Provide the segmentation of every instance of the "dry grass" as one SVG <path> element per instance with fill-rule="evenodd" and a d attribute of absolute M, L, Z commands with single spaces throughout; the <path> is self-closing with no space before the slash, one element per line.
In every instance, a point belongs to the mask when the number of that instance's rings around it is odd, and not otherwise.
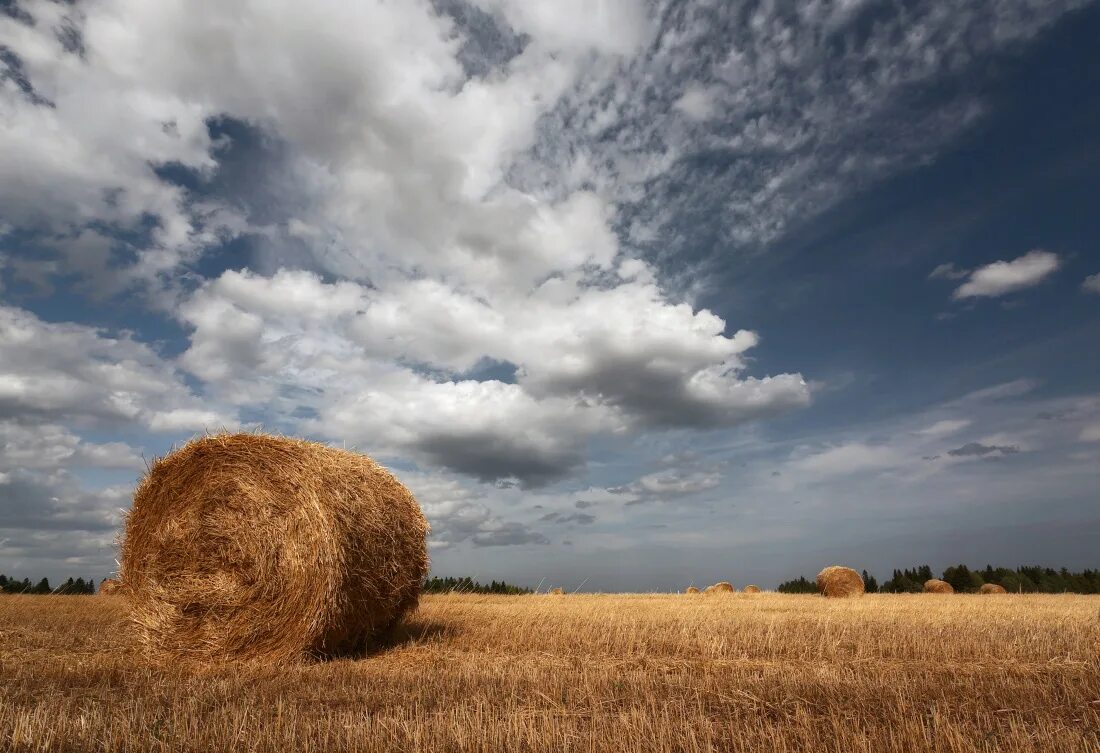
<path fill-rule="evenodd" d="M 146 650 L 165 659 L 284 661 L 357 652 L 417 605 L 421 582 L 428 570 L 427 523 L 411 493 L 387 470 L 364 455 L 307 441 L 252 433 L 203 436 L 154 462 L 136 490 L 122 540 L 120 577 Z"/>
<path fill-rule="evenodd" d="M 698 600 L 669 595 L 573 595 L 570 599 L 461 595 L 428 596 L 387 647 L 369 656 L 301 666 L 260 668 L 235 665 L 192 671 L 142 662 L 120 598 L 0 596 L 0 751 L 317 751 L 785 751 L 905 753 L 1100 752 L 1100 597 L 1011 595 L 996 600 L 969 594 L 941 600 L 919 595 L 870 595 L 858 600 L 767 594 Z"/>

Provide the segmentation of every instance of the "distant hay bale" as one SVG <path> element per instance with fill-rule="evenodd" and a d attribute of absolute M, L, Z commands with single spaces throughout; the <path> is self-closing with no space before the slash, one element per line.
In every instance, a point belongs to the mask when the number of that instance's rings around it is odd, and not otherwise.
<path fill-rule="evenodd" d="M 716 583 L 705 590 L 705 593 L 710 593 L 714 594 L 721 593 L 736 593 L 736 589 L 728 582 L 723 582 Z"/>
<path fill-rule="evenodd" d="M 712 594 L 716 592 L 716 587 L 712 585 L 704 588 L 702 592 L 704 595 L 708 595 Z"/>
<path fill-rule="evenodd" d="M 549 590 L 549 595 L 564 595 L 564 590 L 560 587 L 555 587 Z"/>
<path fill-rule="evenodd" d="M 743 593 L 750 594 L 756 594 L 761 593 L 761 589 L 757 586 L 752 584 L 744 586 Z"/>
<path fill-rule="evenodd" d="M 861 597 L 864 593 L 864 583 L 860 574 L 853 569 L 841 566 L 830 566 L 825 568 L 817 575 L 816 584 L 819 592 L 826 597 L 836 598 Z"/>
<path fill-rule="evenodd" d="M 689 586 L 684 593 L 689 594 L 699 594 L 700 590 L 694 586 Z"/>
<path fill-rule="evenodd" d="M 1006 589 L 1000 585 L 991 583 L 987 583 L 980 586 L 979 592 L 986 595 L 1003 594 L 1007 593 Z"/>
<path fill-rule="evenodd" d="M 923 591 L 926 593 L 941 594 L 951 594 L 955 593 L 954 588 L 948 583 L 942 580 L 936 579 L 928 579 L 923 586 Z"/>
<path fill-rule="evenodd" d="M 121 588 L 121 583 L 117 579 L 107 578 L 100 582 L 98 590 L 98 595 L 109 595 L 118 593 Z"/>
<path fill-rule="evenodd" d="M 364 455 L 302 440 L 256 434 L 221 434 L 199 438 L 153 463 L 137 488 L 122 538 L 120 574 L 141 641 L 152 655 L 167 659 L 282 661 L 358 652 L 417 606 L 421 584 L 429 565 L 426 546 L 427 523 L 413 496 L 390 472 Z"/>

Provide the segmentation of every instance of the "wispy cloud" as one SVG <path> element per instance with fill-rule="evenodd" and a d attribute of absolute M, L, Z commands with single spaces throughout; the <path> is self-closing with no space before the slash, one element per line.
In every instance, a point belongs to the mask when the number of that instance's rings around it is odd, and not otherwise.
<path fill-rule="evenodd" d="M 979 268 L 971 272 L 968 280 L 954 291 L 953 297 L 958 300 L 979 297 L 996 297 L 1037 285 L 1057 270 L 1062 262 L 1056 253 L 1040 250 L 1035 250 L 1010 261 L 998 261 Z"/>

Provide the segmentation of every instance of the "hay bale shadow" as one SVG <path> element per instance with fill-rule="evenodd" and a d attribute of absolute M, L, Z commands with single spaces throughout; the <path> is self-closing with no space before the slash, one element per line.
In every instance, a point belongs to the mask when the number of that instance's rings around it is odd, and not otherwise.
<path fill-rule="evenodd" d="M 453 624 L 432 620 L 414 620 L 410 622 L 400 622 L 390 628 L 369 645 L 356 652 L 333 658 L 354 659 L 364 659 L 374 657 L 407 646 L 431 642 L 438 639 L 455 637 L 460 634 L 459 629 Z"/>

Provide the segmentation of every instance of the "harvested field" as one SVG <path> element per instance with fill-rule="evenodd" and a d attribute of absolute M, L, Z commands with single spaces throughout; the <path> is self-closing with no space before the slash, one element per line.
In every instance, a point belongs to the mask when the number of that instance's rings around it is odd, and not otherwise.
<path fill-rule="evenodd" d="M 526 596 L 429 595 L 384 648 L 366 656 L 291 667 L 216 666 L 202 671 L 160 667 L 142 660 L 121 597 L 0 596 L 0 750 L 343 751 L 547 751 L 894 751 L 899 752 L 1100 751 L 1100 598 L 1087 596 L 1011 595 L 994 600 L 973 594 L 934 600 L 921 595 L 870 595 L 854 600 L 766 593 L 717 599 L 685 599 L 677 595 L 573 595 L 565 601 Z"/>

